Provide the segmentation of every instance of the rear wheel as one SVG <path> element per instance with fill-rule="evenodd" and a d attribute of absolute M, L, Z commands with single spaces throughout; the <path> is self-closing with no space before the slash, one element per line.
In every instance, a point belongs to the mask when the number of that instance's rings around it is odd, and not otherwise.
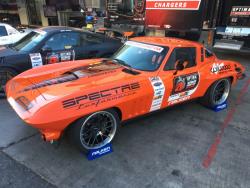
<path fill-rule="evenodd" d="M 89 150 L 94 149 L 98 149 L 104 146 L 112 141 L 116 133 L 118 127 L 120 123 L 119 117 L 116 111 L 111 109 L 111 110 L 100 111 L 92 114 L 86 117 L 80 119 L 73 124 L 69 131 L 69 135 L 71 140 L 81 151 L 86 152 Z"/>
<path fill-rule="evenodd" d="M 8 81 L 10 80 L 17 75 L 17 72 L 14 70 L 10 68 L 1 68 L 0 71 L 0 95 L 6 96 L 5 95 L 5 87 Z"/>
<path fill-rule="evenodd" d="M 201 102 L 206 106 L 209 107 L 214 108 L 214 107 L 224 103 L 228 98 L 230 93 L 231 87 L 231 83 L 229 79 L 222 79 L 217 81 L 209 88 L 204 97 L 203 97 Z"/>

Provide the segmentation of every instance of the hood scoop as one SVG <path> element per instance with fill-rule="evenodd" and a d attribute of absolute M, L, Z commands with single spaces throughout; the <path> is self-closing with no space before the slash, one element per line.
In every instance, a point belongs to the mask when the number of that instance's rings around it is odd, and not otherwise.
<path fill-rule="evenodd" d="M 43 81 L 39 83 L 26 87 L 22 92 L 24 92 L 32 90 L 37 89 L 48 86 L 53 85 L 59 84 L 72 81 L 76 80 L 79 78 L 74 74 L 67 74 L 61 77 L 55 78 L 48 80 Z"/>
<path fill-rule="evenodd" d="M 103 62 L 99 62 L 92 64 L 90 64 L 86 66 L 82 66 L 71 70 L 69 70 L 61 75 L 61 76 L 43 81 L 42 81 L 38 83 L 34 83 L 33 85 L 29 86 L 22 90 L 22 92 L 24 92 L 49 86 L 53 85 L 60 84 L 73 81 L 89 76 L 99 75 L 100 73 L 105 72 L 111 71 L 117 69 L 121 67 L 121 66 L 116 64 L 111 61 L 101 61 Z"/>

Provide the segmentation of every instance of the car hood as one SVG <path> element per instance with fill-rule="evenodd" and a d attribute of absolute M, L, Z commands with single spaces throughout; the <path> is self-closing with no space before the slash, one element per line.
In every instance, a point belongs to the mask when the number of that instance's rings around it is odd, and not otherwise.
<path fill-rule="evenodd" d="M 19 52 L 5 46 L 1 46 L 3 47 L 0 47 L 0 57 L 4 57 L 8 56 L 17 55 L 18 53 Z"/>
<path fill-rule="evenodd" d="M 45 100 L 51 100 L 69 95 L 73 93 L 80 92 L 95 90 L 98 88 L 105 88 L 106 85 L 126 78 L 134 75 L 124 72 L 124 67 L 111 61 L 105 60 L 85 60 L 80 63 L 76 66 L 71 66 L 67 63 L 62 65 L 63 67 L 54 68 L 52 73 L 51 71 L 52 67 L 46 66 L 45 65 L 46 69 L 51 70 L 48 72 L 44 72 L 38 69 L 36 71 L 32 70 L 29 74 L 26 73 L 28 81 L 33 84 L 26 87 L 22 88 L 22 92 L 28 92 L 32 90 L 37 90 L 43 96 Z M 73 62 L 70 64 L 74 64 Z"/>

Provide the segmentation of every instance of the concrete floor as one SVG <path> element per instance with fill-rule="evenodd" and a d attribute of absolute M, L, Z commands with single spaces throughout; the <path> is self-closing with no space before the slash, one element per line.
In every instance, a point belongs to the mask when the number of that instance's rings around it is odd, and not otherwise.
<path fill-rule="evenodd" d="M 113 145 L 114 153 L 91 162 L 87 161 L 86 157 L 82 154 L 64 138 L 59 148 L 55 149 L 52 145 L 43 142 L 35 129 L 27 126 L 17 117 L 4 99 L 0 100 L 0 187 L 25 187 L 28 182 L 37 187 L 108 187 L 162 187 L 177 188 L 186 187 L 237 188 L 250 188 L 250 118 L 249 114 L 250 106 L 250 86 L 242 98 L 241 103 L 235 106 L 238 97 L 248 78 L 242 81 L 232 90 L 227 110 L 217 113 L 203 107 L 196 102 L 184 104 L 141 118 L 125 123 L 116 136 Z M 246 66 L 248 76 L 250 67 L 249 56 L 245 55 L 218 53 L 219 57 L 237 60 Z M 211 164 L 204 168 L 204 162 L 209 155 Z M 222 127 L 226 118 L 230 120 L 228 127 Z M 214 143 L 218 144 L 217 150 L 210 150 Z M 218 135 L 221 140 L 218 143 Z M 213 159 L 211 154 L 215 154 Z"/>

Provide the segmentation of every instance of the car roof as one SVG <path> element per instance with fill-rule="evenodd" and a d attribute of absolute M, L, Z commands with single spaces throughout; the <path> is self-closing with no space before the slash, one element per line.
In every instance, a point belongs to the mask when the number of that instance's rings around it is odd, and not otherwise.
<path fill-rule="evenodd" d="M 198 46 L 203 46 L 200 43 L 192 41 L 177 38 L 165 37 L 158 37 L 146 36 L 144 37 L 139 37 L 131 38 L 132 41 L 147 43 L 156 45 L 165 46 L 171 47 L 169 46 L 176 47 L 176 46 L 183 47 L 188 47 L 193 46 L 197 47 Z"/>
<path fill-rule="evenodd" d="M 0 26 L 8 26 L 12 27 L 12 26 L 6 23 L 1 23 L 0 21 Z"/>
<path fill-rule="evenodd" d="M 42 30 L 46 32 L 56 32 L 65 30 L 66 31 L 82 31 L 81 29 L 77 28 L 70 27 L 64 26 L 50 26 L 46 27 L 42 27 L 38 29 L 41 30 Z"/>
<path fill-rule="evenodd" d="M 50 34 L 55 33 L 57 33 L 63 31 L 75 31 L 79 32 L 92 34 L 99 35 L 101 34 L 94 33 L 90 31 L 88 31 L 78 28 L 63 26 L 50 26 L 46 27 L 42 27 L 37 29 L 40 30 L 45 31 L 45 32 Z"/>

